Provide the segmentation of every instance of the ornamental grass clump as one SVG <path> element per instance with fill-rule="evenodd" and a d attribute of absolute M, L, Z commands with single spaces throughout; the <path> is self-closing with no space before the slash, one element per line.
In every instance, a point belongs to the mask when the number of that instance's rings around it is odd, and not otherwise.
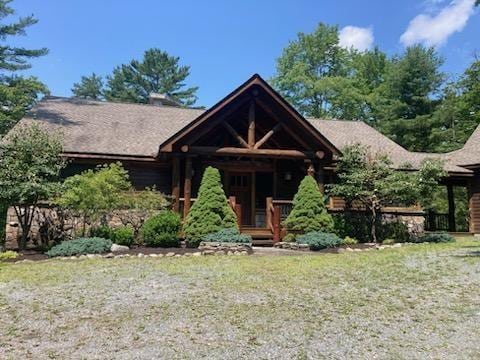
<path fill-rule="evenodd" d="M 332 216 L 327 211 L 324 201 L 324 197 L 318 186 L 318 184 L 312 176 L 306 176 L 300 184 L 298 191 L 294 197 L 292 210 L 284 222 L 287 232 L 293 234 L 304 234 L 315 231 L 330 232 L 333 230 L 334 225 Z"/>
<path fill-rule="evenodd" d="M 78 238 L 74 240 L 65 241 L 60 244 L 53 247 L 48 251 L 45 254 L 50 257 L 67 256 L 72 256 L 88 254 L 99 254 L 109 252 L 112 245 L 112 241 L 108 239 L 98 238 Z"/>
<path fill-rule="evenodd" d="M 198 247 L 199 244 L 207 234 L 211 234 L 227 228 L 234 228 L 238 230 L 236 215 L 229 205 L 222 186 L 220 174 L 218 170 L 212 167 L 208 167 L 204 172 L 197 198 L 187 216 L 183 228 L 186 242 L 188 247 Z"/>

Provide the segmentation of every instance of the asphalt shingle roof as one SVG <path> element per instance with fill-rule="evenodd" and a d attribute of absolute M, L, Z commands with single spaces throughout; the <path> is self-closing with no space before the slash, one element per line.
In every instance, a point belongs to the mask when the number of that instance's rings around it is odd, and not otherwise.
<path fill-rule="evenodd" d="M 114 155 L 155 157 L 161 144 L 197 118 L 204 110 L 162 106 L 92 101 L 68 98 L 51 97 L 43 100 L 17 125 L 19 127 L 35 121 L 53 131 L 58 130 L 63 134 L 65 152 L 70 153 L 105 154 Z M 439 158 L 444 160 L 446 171 L 467 173 L 471 171 L 458 165 L 480 164 L 480 127 L 476 130 L 463 149 L 445 154 L 431 154 L 410 152 L 368 125 L 360 121 L 326 120 L 307 118 L 309 122 L 339 150 L 350 144 L 359 143 L 368 146 L 374 151 L 388 154 L 397 168 L 409 162 L 416 169 L 426 158 Z"/>

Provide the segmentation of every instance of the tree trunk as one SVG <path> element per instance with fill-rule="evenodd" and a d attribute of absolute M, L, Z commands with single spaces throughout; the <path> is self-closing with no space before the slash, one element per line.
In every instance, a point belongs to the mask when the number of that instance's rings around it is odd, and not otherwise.
<path fill-rule="evenodd" d="M 21 238 L 19 239 L 18 246 L 20 251 L 25 250 L 27 245 L 28 237 L 33 219 L 35 210 L 34 206 L 30 212 L 30 206 L 26 205 L 23 208 L 24 210 L 22 215 L 22 206 L 14 206 L 14 209 L 20 224 L 22 231 Z"/>
<path fill-rule="evenodd" d="M 374 243 L 377 243 L 376 229 L 376 225 L 377 215 L 375 206 L 373 206 L 372 209 L 372 215 L 371 232 L 371 236 Z"/>

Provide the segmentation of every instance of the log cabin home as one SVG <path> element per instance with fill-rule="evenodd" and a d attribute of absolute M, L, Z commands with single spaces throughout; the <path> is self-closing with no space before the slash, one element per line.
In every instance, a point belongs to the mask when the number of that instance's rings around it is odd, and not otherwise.
<path fill-rule="evenodd" d="M 462 230 L 472 233 L 480 233 L 480 128 L 477 129 L 462 149 L 444 154 L 415 153 L 408 151 L 363 122 L 305 118 L 258 75 L 254 75 L 208 110 L 182 108 L 164 96 L 152 95 L 149 105 L 91 101 L 71 98 L 48 97 L 41 101 L 17 126 L 35 122 L 53 131 L 62 131 L 64 138 L 64 154 L 70 161 L 63 175 L 68 176 L 106 162 L 119 161 L 129 172 L 130 178 L 136 190 L 154 186 L 158 190 L 171 196 L 174 209 L 186 215 L 195 199 L 204 168 L 210 165 L 221 170 L 225 192 L 237 214 L 241 231 L 250 233 L 257 243 L 269 244 L 281 238 L 281 219 L 287 215 L 301 179 L 307 174 L 315 177 L 321 189 L 327 184 L 335 181 L 335 168 L 343 147 L 350 144 L 359 143 L 370 147 L 372 151 L 388 154 L 399 171 L 408 162 L 412 169 L 417 169 L 425 158 L 441 158 L 449 176 L 443 181 L 448 190 L 449 213 L 445 215 L 446 230 L 455 231 L 455 206 L 453 192 L 453 186 L 467 187 L 469 196 L 469 229 Z M 397 214 L 423 214 L 419 208 L 387 208 L 383 212 Z M 329 198 L 327 206 L 332 212 L 345 210 L 341 199 Z"/>

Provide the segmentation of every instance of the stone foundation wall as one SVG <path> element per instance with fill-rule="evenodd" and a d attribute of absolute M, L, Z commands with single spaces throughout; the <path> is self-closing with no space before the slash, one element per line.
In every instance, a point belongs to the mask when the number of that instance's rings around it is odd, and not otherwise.
<path fill-rule="evenodd" d="M 34 247 L 40 245 L 47 238 L 61 241 L 74 238 L 82 235 L 84 226 L 83 219 L 69 212 L 60 211 L 55 208 L 47 207 L 36 207 L 27 247 Z M 145 219 L 158 212 L 156 211 L 144 211 L 122 210 L 109 214 L 105 220 L 109 227 L 115 228 L 124 225 L 130 224 L 138 230 L 145 220 Z M 7 212 L 5 244 L 5 249 L 18 249 L 18 240 L 21 236 L 22 232 L 17 216 L 13 207 L 10 207 Z M 91 227 L 100 225 L 100 222 L 88 223 L 85 224 L 86 233 Z"/>
<path fill-rule="evenodd" d="M 411 237 L 417 237 L 424 232 L 425 226 L 425 217 L 421 213 L 403 214 L 398 215 L 396 214 L 392 214 L 386 213 L 388 214 L 382 214 L 382 221 L 386 223 L 394 222 L 399 221 L 405 224 Z"/>

